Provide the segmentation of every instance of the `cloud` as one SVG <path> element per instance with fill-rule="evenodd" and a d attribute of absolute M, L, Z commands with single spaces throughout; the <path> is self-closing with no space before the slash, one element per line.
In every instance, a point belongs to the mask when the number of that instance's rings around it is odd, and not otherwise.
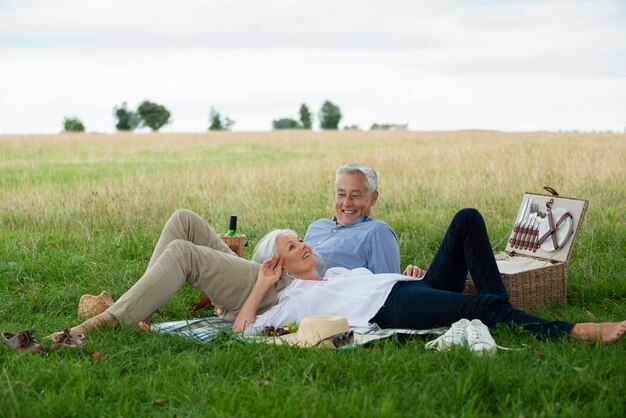
<path fill-rule="evenodd" d="M 327 98 L 342 106 L 345 124 L 356 123 L 366 128 L 374 122 L 409 122 L 412 129 L 494 128 L 499 129 L 624 129 L 626 109 L 626 3 L 618 1 L 414 1 L 299 1 L 275 0 L 262 2 L 172 1 L 11 1 L 0 2 L 0 132 L 58 132 L 63 116 L 80 116 L 89 130 L 110 131 L 114 128 L 112 108 L 126 100 L 131 108 L 148 98 L 171 109 L 175 121 L 165 130 L 202 132 L 207 126 L 210 105 L 236 120 L 235 130 L 270 130 L 272 119 L 296 115 L 299 105 L 305 101 L 315 112 Z"/>

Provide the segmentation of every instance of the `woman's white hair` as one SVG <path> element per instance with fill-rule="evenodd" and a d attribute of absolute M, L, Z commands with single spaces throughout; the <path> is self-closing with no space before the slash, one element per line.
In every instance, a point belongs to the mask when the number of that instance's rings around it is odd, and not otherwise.
<path fill-rule="evenodd" d="M 255 248 L 253 253 L 252 260 L 260 264 L 269 258 L 277 253 L 276 241 L 278 236 L 291 233 L 297 235 L 297 233 L 291 230 L 287 229 L 277 229 L 270 232 L 263 237 L 259 242 Z"/>
<path fill-rule="evenodd" d="M 299 236 L 295 231 L 287 229 L 278 229 L 270 232 L 263 237 L 258 243 L 253 251 L 252 260 L 260 264 L 272 256 L 277 254 L 277 247 L 276 242 L 278 237 L 285 234 L 293 234 Z M 316 271 L 322 278 L 326 270 L 326 265 L 321 256 L 317 252 L 313 251 L 314 254 L 318 261 L 316 267 Z"/>

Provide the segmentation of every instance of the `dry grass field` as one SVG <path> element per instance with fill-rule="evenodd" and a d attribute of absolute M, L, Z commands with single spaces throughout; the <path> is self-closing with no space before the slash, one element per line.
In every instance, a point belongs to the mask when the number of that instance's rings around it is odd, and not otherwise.
<path fill-rule="evenodd" d="M 381 198 L 373 213 L 402 233 L 404 254 L 411 255 L 415 243 L 427 238 L 438 240 L 433 234 L 435 225 L 448 220 L 457 208 L 478 207 L 494 230 L 492 239 L 505 238 L 512 223 L 524 192 L 542 192 L 542 185 L 551 185 L 563 195 L 589 199 L 588 224 L 601 226 L 623 225 L 626 182 L 626 134 L 458 132 L 417 133 L 413 132 L 312 132 L 286 131 L 262 133 L 151 134 L 73 135 L 0 137 L 1 161 L 0 210 L 6 217 L 19 216 L 29 220 L 34 228 L 49 221 L 67 223 L 68 228 L 90 233 L 91 222 L 101 223 L 103 216 L 111 226 L 144 220 L 162 221 L 177 207 L 192 207 L 222 229 L 230 213 L 239 214 L 244 232 L 263 232 L 275 227 L 288 225 L 302 232 L 313 219 L 332 215 L 334 169 L 345 162 L 358 161 L 375 167 L 379 173 Z M 160 221 L 145 226 L 158 233 Z"/>

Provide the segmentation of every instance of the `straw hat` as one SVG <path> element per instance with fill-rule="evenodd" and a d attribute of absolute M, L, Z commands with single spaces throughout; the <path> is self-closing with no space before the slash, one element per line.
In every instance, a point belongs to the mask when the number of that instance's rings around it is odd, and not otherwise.
<path fill-rule="evenodd" d="M 361 344 L 379 338 L 375 336 L 352 334 L 347 318 L 340 316 L 333 316 L 322 315 L 318 316 L 310 316 L 303 319 L 300 325 L 297 333 L 284 335 L 278 338 L 279 342 L 285 343 L 301 347 L 311 347 L 321 345 L 332 347 L 338 347 L 355 344 Z"/>
<path fill-rule="evenodd" d="M 78 313 L 79 317 L 83 319 L 87 319 L 97 315 L 105 311 L 109 307 L 114 304 L 114 302 L 110 295 L 105 291 L 103 291 L 97 296 L 86 294 L 81 297 L 79 303 L 78 309 Z"/>

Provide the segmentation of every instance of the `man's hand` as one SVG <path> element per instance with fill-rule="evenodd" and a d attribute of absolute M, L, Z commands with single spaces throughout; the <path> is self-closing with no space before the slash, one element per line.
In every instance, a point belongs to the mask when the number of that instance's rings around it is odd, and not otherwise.
<path fill-rule="evenodd" d="M 282 257 L 275 255 L 263 262 L 257 276 L 257 281 L 264 289 L 268 289 L 276 284 L 281 275 L 283 266 L 283 261 Z"/>
<path fill-rule="evenodd" d="M 408 265 L 402 275 L 416 277 L 418 280 L 423 278 L 426 273 L 426 270 L 423 270 L 416 266 L 412 265 Z"/>

